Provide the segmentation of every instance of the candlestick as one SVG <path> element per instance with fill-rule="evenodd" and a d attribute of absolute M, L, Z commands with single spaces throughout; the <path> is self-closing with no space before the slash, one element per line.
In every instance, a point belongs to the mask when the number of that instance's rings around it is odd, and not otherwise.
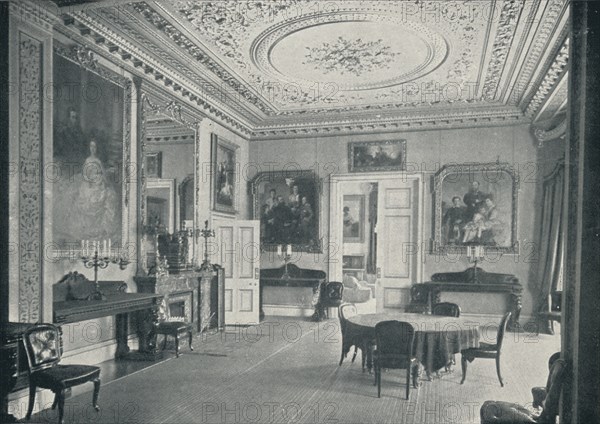
<path fill-rule="evenodd" d="M 211 270 L 211 265 L 208 252 L 208 239 L 215 236 L 215 231 L 208 228 L 208 220 L 206 220 L 204 229 L 200 231 L 200 235 L 205 239 L 204 260 L 200 268 L 202 270 Z"/>
<path fill-rule="evenodd" d="M 107 248 L 108 244 L 105 240 L 103 252 L 99 250 L 100 244 L 97 240 L 92 242 L 94 249 L 94 254 L 90 256 L 89 245 L 89 240 L 86 240 L 83 244 L 85 247 L 83 254 L 81 258 L 85 267 L 89 269 L 94 268 L 94 274 L 95 292 L 88 296 L 88 300 L 106 300 L 106 296 L 101 292 L 98 277 L 98 269 L 106 269 L 110 263 L 118 264 L 121 270 L 125 269 L 129 262 L 126 258 L 121 256 L 112 258 L 110 253 Z"/>
<path fill-rule="evenodd" d="M 278 256 L 283 259 L 285 268 L 284 274 L 282 275 L 282 279 L 289 279 L 290 277 L 289 273 L 288 272 L 288 263 L 290 262 L 292 254 L 292 246 L 288 244 L 285 252 L 283 252 L 282 246 L 278 244 L 278 250 L 277 248 Z"/>

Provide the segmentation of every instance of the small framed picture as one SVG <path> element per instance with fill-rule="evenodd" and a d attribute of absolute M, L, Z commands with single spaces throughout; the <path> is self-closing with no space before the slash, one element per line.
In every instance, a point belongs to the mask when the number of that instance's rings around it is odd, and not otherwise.
<path fill-rule="evenodd" d="M 162 152 L 151 152 L 146 154 L 146 176 L 150 178 L 162 178 Z"/>
<path fill-rule="evenodd" d="M 213 210 L 232 214 L 236 214 L 237 181 L 238 175 L 237 150 L 238 146 L 228 142 L 214 134 L 211 135 L 212 143 L 211 147 L 213 176 L 213 193 L 212 197 L 213 205 Z"/>
<path fill-rule="evenodd" d="M 389 171 L 402 171 L 406 169 L 406 140 L 395 140 L 393 141 L 357 142 L 349 143 L 348 147 L 349 165 L 349 172 L 366 172 Z"/>
<path fill-rule="evenodd" d="M 361 243 L 364 241 L 365 201 L 365 197 L 362 195 L 345 195 L 343 198 L 343 243 Z"/>

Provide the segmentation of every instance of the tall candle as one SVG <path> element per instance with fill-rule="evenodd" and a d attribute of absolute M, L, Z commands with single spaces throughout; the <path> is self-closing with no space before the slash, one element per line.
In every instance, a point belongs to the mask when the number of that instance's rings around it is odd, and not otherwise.
<path fill-rule="evenodd" d="M 108 243 L 106 239 L 104 240 L 103 241 L 103 257 L 107 257 L 108 256 L 107 243 Z"/>
<path fill-rule="evenodd" d="M 108 256 L 111 257 L 112 257 L 112 255 L 111 240 L 109 237 L 108 244 Z"/>
<path fill-rule="evenodd" d="M 277 252 L 278 256 L 282 256 L 282 247 L 283 246 L 279 245 L 277 247 Z"/>
<path fill-rule="evenodd" d="M 81 243 L 81 250 L 83 256 L 84 254 L 84 241 L 82 238 Z"/>
<path fill-rule="evenodd" d="M 290 256 L 292 255 L 292 248 L 291 244 L 288 244 L 287 247 L 287 255 Z"/>

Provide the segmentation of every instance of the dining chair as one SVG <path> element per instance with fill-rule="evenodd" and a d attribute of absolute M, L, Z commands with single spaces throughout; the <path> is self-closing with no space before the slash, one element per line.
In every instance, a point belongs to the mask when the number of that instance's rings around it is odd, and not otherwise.
<path fill-rule="evenodd" d="M 547 424 L 554 424 L 559 413 L 559 402 L 563 384 L 567 378 L 568 374 L 566 361 L 559 358 L 560 354 L 552 356 L 549 361 L 551 365 L 546 387 L 537 389 L 543 389 L 544 395 L 543 399 L 536 398 L 536 393 L 532 391 L 534 395 L 533 406 L 542 408 L 542 412 L 538 414 L 519 404 L 505 401 L 494 401 L 488 400 L 484 402 L 480 409 L 480 424 L 489 424 L 505 423 L 518 424 L 532 423 Z"/>
<path fill-rule="evenodd" d="M 193 351 L 193 327 L 192 323 L 181 320 L 173 320 L 169 319 L 168 309 L 165 300 L 163 299 L 159 307 L 159 321 L 156 326 L 155 330 L 155 334 L 164 336 L 162 351 L 166 348 L 168 336 L 173 336 L 175 343 L 176 358 L 180 356 L 179 341 L 181 335 L 187 335 L 188 337 L 190 350 Z"/>
<path fill-rule="evenodd" d="M 344 359 L 352 346 L 356 347 L 352 358 L 352 364 L 357 356 L 358 349 L 362 347 L 360 339 L 353 335 L 348 334 L 347 327 L 347 320 L 349 317 L 357 315 L 357 310 L 355 304 L 351 303 L 346 303 L 341 305 L 340 304 L 338 313 L 340 322 L 340 328 L 342 336 L 342 353 L 340 358 L 339 365 L 341 366 Z M 363 362 L 364 364 L 364 357 Z"/>
<path fill-rule="evenodd" d="M 455 303 L 445 302 L 435 304 L 432 308 L 432 315 L 443 316 L 453 317 L 460 318 L 461 309 L 459 305 Z"/>
<path fill-rule="evenodd" d="M 496 342 L 495 344 L 480 342 L 480 346 L 477 348 L 471 348 L 463 350 L 461 352 L 462 377 L 461 384 L 463 384 L 465 380 L 467 371 L 467 361 L 471 362 L 476 358 L 482 358 L 495 359 L 496 363 L 496 370 L 501 387 L 504 387 L 504 383 L 501 374 L 500 366 L 501 352 L 502 345 L 508 322 L 511 316 L 511 312 L 507 312 L 503 317 L 498 328 Z"/>
<path fill-rule="evenodd" d="M 453 317 L 460 318 L 461 309 L 459 305 L 455 303 L 447 302 L 442 302 L 435 304 L 432 308 L 432 315 Z M 447 364 L 446 369 L 447 372 L 452 372 L 452 368 Z M 455 356 L 453 353 L 452 358 L 452 365 L 456 364 Z"/>
<path fill-rule="evenodd" d="M 65 395 L 66 389 L 88 382 L 93 382 L 94 387 L 92 403 L 95 410 L 100 411 L 97 403 L 100 386 L 100 367 L 85 365 L 59 365 L 61 359 L 59 331 L 56 326 L 49 324 L 40 324 L 26 331 L 24 339 L 26 354 L 29 366 L 29 404 L 26 419 L 30 420 L 34 405 L 37 387 L 50 390 L 56 395 L 51 409 L 58 407 L 59 416 L 58 420 L 59 424 L 63 424 Z"/>
<path fill-rule="evenodd" d="M 326 283 L 324 287 L 324 291 L 321 295 L 321 307 L 325 309 L 326 315 L 329 319 L 329 308 L 333 307 L 338 308 L 342 304 L 343 300 L 343 292 L 344 288 L 343 283 L 334 281 Z"/>
<path fill-rule="evenodd" d="M 415 336 L 414 329 L 410 323 L 393 320 L 378 322 L 375 327 L 376 339 L 376 348 L 373 352 L 373 356 L 375 371 L 375 383 L 377 386 L 378 397 L 381 397 L 381 369 L 406 369 L 406 399 L 409 399 L 410 383 L 410 378 L 413 368 L 417 363 L 416 359 L 413 355 L 413 347 Z"/>

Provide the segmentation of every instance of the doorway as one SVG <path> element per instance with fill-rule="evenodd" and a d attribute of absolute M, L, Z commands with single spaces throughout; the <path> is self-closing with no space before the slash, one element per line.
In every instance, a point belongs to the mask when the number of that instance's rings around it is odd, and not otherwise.
<path fill-rule="evenodd" d="M 422 280 L 422 216 L 423 187 L 421 174 L 407 175 L 355 174 L 331 176 L 330 184 L 330 257 L 329 270 L 330 280 L 344 281 L 344 300 L 356 304 L 360 313 L 383 312 L 387 310 L 406 308 L 410 300 L 410 287 L 414 283 Z"/>

